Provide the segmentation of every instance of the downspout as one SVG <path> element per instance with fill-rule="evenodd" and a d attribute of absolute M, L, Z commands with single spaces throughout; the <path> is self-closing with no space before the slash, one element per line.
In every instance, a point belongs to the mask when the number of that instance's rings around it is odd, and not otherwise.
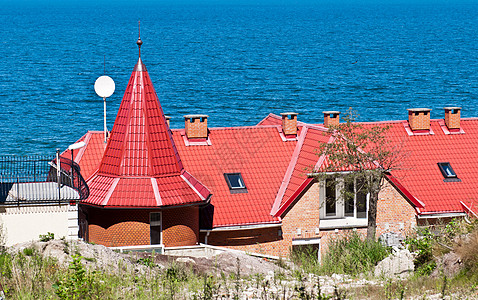
<path fill-rule="evenodd" d="M 205 245 L 208 245 L 208 237 L 211 231 L 212 230 L 207 230 L 206 232 L 205 241 Z"/>

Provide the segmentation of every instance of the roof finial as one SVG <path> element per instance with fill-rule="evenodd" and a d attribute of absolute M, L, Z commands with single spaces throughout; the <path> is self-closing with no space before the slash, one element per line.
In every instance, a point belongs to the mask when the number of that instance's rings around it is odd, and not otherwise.
<path fill-rule="evenodd" d="M 139 32 L 139 37 L 137 41 L 137 44 L 139 48 L 139 57 L 141 57 L 141 46 L 143 43 L 140 36 L 140 20 L 138 20 Z"/>

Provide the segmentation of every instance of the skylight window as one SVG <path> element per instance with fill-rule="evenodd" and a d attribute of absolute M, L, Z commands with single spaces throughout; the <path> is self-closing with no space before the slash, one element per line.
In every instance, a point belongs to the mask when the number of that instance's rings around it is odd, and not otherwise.
<path fill-rule="evenodd" d="M 441 162 L 443 163 L 438 163 L 438 165 L 442 174 L 444 177 L 444 181 L 447 182 L 461 182 L 461 181 L 457 176 L 450 163 L 448 162 Z"/>
<path fill-rule="evenodd" d="M 224 175 L 229 188 L 231 193 L 247 193 L 247 189 L 246 187 L 243 179 L 241 173 L 225 173 Z"/>

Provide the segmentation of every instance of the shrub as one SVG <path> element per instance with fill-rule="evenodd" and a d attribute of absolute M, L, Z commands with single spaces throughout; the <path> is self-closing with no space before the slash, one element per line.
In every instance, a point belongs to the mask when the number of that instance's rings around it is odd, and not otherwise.
<path fill-rule="evenodd" d="M 95 288 L 98 284 L 95 280 L 95 272 L 89 273 L 84 267 L 81 262 L 82 257 L 78 255 L 74 255 L 69 267 L 70 271 L 67 275 L 58 281 L 52 286 L 55 290 L 56 295 L 61 299 L 88 299 L 92 298 L 94 294 Z"/>
<path fill-rule="evenodd" d="M 478 229 L 476 229 L 467 236 L 460 239 L 455 248 L 456 251 L 463 261 L 467 270 L 478 274 Z"/>
<path fill-rule="evenodd" d="M 415 236 L 411 236 L 407 237 L 405 243 L 409 245 L 409 249 L 417 254 L 414 260 L 415 268 L 418 274 L 423 275 L 430 275 L 436 267 L 436 263 L 433 259 L 433 254 L 434 238 L 429 229 L 430 228 L 418 228 Z"/>
<path fill-rule="evenodd" d="M 54 240 L 54 233 L 48 232 L 47 234 L 43 235 L 39 235 L 39 238 L 41 242 L 47 242 L 51 240 Z"/>
<path fill-rule="evenodd" d="M 372 272 L 376 264 L 390 254 L 390 249 L 377 241 L 363 240 L 361 236 L 356 232 L 352 232 L 340 238 L 331 241 L 328 250 L 323 258 L 320 268 L 320 273 L 331 274 L 335 273 L 340 274 L 347 274 L 355 276 L 364 273 Z"/>

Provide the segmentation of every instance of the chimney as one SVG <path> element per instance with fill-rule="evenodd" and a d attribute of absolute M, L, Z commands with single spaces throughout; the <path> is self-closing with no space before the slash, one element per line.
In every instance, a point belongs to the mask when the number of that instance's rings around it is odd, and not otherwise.
<path fill-rule="evenodd" d="M 339 125 L 340 117 L 340 112 L 338 111 L 324 111 L 324 126 L 326 127 L 335 126 Z"/>
<path fill-rule="evenodd" d="M 208 136 L 208 132 L 207 121 L 208 115 L 205 115 L 198 114 L 194 115 L 186 115 L 184 116 L 185 120 L 185 132 L 188 139 L 206 139 Z"/>
<path fill-rule="evenodd" d="M 461 107 L 445 107 L 445 123 L 449 130 L 450 129 L 460 129 L 460 125 Z"/>
<path fill-rule="evenodd" d="M 413 109 L 407 109 L 408 111 L 408 119 L 409 125 L 412 130 L 429 130 L 430 128 L 430 113 L 431 109 L 425 108 L 415 108 Z"/>
<path fill-rule="evenodd" d="M 172 117 L 168 116 L 165 115 L 165 117 L 168 127 L 170 127 L 170 118 Z"/>
<path fill-rule="evenodd" d="M 282 116 L 282 130 L 285 136 L 292 135 L 297 135 L 297 117 L 298 113 L 291 112 L 288 112 L 279 114 Z"/>

